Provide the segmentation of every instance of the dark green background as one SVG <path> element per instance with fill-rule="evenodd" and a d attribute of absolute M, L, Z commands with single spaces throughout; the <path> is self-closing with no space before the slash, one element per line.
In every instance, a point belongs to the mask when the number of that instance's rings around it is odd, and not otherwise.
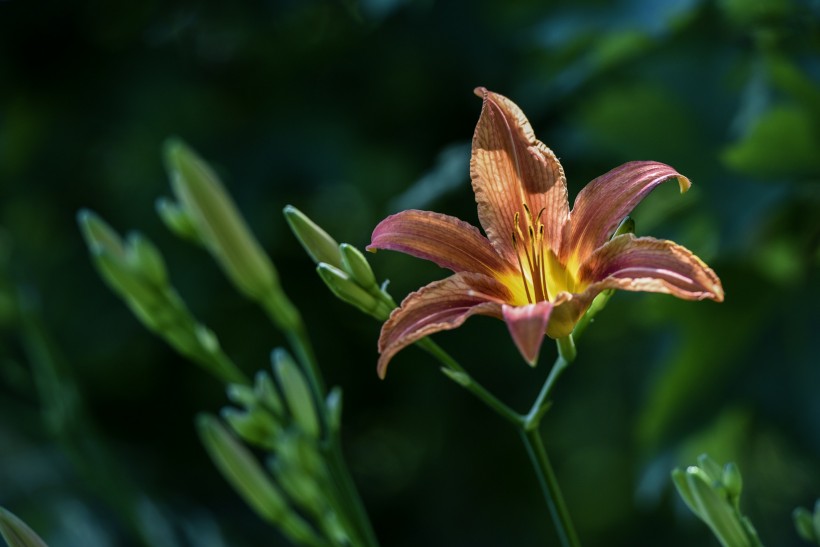
<path fill-rule="evenodd" d="M 155 198 L 169 193 L 159 153 L 167 136 L 178 134 L 215 165 L 280 271 L 284 286 L 309 321 L 326 379 L 345 388 L 344 445 L 383 545 L 531 546 L 558 543 L 523 449 L 508 426 L 443 376 L 429 356 L 412 347 L 396 357 L 384 383 L 374 374 L 379 325 L 331 297 L 287 229 L 280 209 L 294 203 L 340 240 L 363 247 L 378 220 L 404 207 L 426 208 L 477 220 L 468 178 L 469 143 L 481 106 L 471 89 L 480 84 L 511 98 L 528 114 L 538 136 L 560 156 L 573 194 L 594 177 L 630 159 L 666 161 L 693 180 L 693 190 L 681 197 L 673 184 L 655 191 L 634 213 L 639 234 L 671 238 L 693 250 L 715 269 L 727 290 L 725 304 L 680 302 L 668 296 L 618 293 L 579 345 L 579 359 L 561 380 L 545 424 L 546 441 L 584 545 L 717 545 L 684 508 L 671 487 L 669 469 L 693 463 L 700 452 L 738 462 L 746 478 L 743 505 L 767 545 L 799 545 L 789 512 L 820 497 L 820 318 L 820 23 L 818 2 L 779 0 L 557 2 L 338 0 L 245 2 L 75 2 L 4 0 L 0 10 L 0 503 L 28 521 L 53 546 L 135 545 L 134 530 L 121 509 L 138 498 L 155 545 L 280 545 L 283 540 L 250 512 L 214 470 L 195 437 L 193 416 L 225 405 L 223 387 L 144 330 L 93 271 L 74 219 L 77 209 L 89 206 L 119 230 L 140 229 L 161 247 L 170 265 L 172 280 L 196 314 L 218 333 L 226 350 L 250 373 L 267 366 L 269 349 L 285 343 L 259 310 L 235 293 L 207 255 L 169 235 L 153 212 Z M 522 364 L 502 323 L 480 317 L 435 339 L 517 410 L 526 409 L 543 381 L 555 350 L 547 343 L 537 369 Z M 371 261 L 397 298 L 447 273 L 415 259 L 383 251 Z"/>

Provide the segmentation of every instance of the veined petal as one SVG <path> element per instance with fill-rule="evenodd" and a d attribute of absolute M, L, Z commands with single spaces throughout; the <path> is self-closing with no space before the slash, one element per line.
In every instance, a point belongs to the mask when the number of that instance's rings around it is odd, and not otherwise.
<path fill-rule="evenodd" d="M 512 237 L 515 227 L 515 214 L 519 214 L 523 222 L 527 214 L 522 205 L 526 203 L 535 218 L 544 210 L 541 220 L 545 227 L 544 237 L 549 248 L 557 250 L 560 244 L 563 226 L 569 216 L 566 183 L 563 169 L 553 152 L 536 138 L 528 120 L 518 106 L 508 99 L 483 88 L 476 88 L 476 92 L 484 101 L 479 121 L 474 134 L 470 167 L 472 185 L 475 193 L 480 222 L 495 249 L 509 261 L 516 261 Z"/>
<path fill-rule="evenodd" d="M 662 163 L 647 161 L 637 161 L 624 164 L 593 180 L 579 192 L 570 215 L 569 229 L 570 233 L 561 254 L 562 260 L 572 260 L 577 264 L 582 264 L 593 251 L 608 241 L 617 226 L 651 190 L 663 182 L 677 177 L 682 194 L 691 186 L 690 181 L 671 167 Z"/>
<path fill-rule="evenodd" d="M 447 278 L 434 282 L 407 296 L 401 304 L 383 325 L 378 345 L 380 354 L 377 371 L 380 377 L 384 378 L 388 363 L 396 353 L 405 347 L 435 332 L 457 328 L 469 317 L 476 314 L 487 315 L 501 318 L 501 305 L 510 299 L 509 291 L 504 285 L 492 278 L 481 274 L 457 273 Z"/>
<path fill-rule="evenodd" d="M 545 336 L 553 305 L 547 301 L 542 301 L 537 303 L 520 306 L 502 305 L 502 311 L 503 319 L 507 325 L 512 338 L 524 359 L 532 366 L 536 364 L 539 352 Z"/>
<path fill-rule="evenodd" d="M 615 238 L 594 252 L 581 267 L 579 273 L 582 282 L 590 283 L 590 288 L 598 291 L 610 288 L 628 290 L 667 293 L 686 300 L 699 300 L 710 299 L 723 302 L 724 293 L 721 283 L 715 272 L 689 250 L 673 242 L 646 237 L 637 238 L 629 233 Z"/>
<path fill-rule="evenodd" d="M 495 251 L 487 238 L 483 236 L 477 228 L 452 216 L 427 211 L 407 210 L 390 216 L 380 222 L 374 230 L 368 250 L 387 249 L 401 252 L 431 261 L 442 267 L 458 272 L 467 272 L 482 273 L 490 276 L 510 270 L 512 266 L 505 262 Z"/>

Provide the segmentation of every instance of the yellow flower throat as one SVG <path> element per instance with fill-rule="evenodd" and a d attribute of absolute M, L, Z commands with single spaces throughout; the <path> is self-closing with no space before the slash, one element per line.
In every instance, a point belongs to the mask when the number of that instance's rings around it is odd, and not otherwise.
<path fill-rule="evenodd" d="M 524 227 L 522 225 L 520 212 L 516 212 L 514 218 L 514 229 L 512 233 L 512 240 L 518 263 L 520 278 L 524 294 L 522 295 L 517 282 L 511 287 L 521 300 L 521 304 L 548 301 L 562 291 L 572 291 L 575 287 L 575 281 L 568 271 L 558 260 L 553 250 L 545 244 L 545 228 L 541 220 L 545 209 L 541 209 L 534 217 L 526 202 L 523 206 L 525 212 Z M 526 295 L 526 303 L 520 297 Z"/>

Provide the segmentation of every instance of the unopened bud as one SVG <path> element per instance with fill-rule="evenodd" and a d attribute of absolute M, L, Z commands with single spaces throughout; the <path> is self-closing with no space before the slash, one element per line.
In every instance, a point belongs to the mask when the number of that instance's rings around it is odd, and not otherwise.
<path fill-rule="evenodd" d="M 317 266 L 317 272 L 333 294 L 342 300 L 358 308 L 362 311 L 380 320 L 385 320 L 389 315 L 391 310 L 381 301 L 363 289 L 345 272 L 329 264 L 322 263 Z"/>
<path fill-rule="evenodd" d="M 156 200 L 155 207 L 157 213 L 163 222 L 170 231 L 179 237 L 186 240 L 193 241 L 201 244 L 203 242 L 189 213 L 182 207 L 169 198 L 161 197 Z"/>
<path fill-rule="evenodd" d="M 342 403 L 342 389 L 337 386 L 331 389 L 325 400 L 325 407 L 327 410 L 328 425 L 332 432 L 338 432 L 341 425 Z"/>
<path fill-rule="evenodd" d="M 346 243 L 342 243 L 339 248 L 342 256 L 343 268 L 360 287 L 369 292 L 373 292 L 378 291 L 378 285 L 374 274 L 367 260 L 361 252 L 355 247 Z"/>
<path fill-rule="evenodd" d="M 273 265 L 251 233 L 239 211 L 216 174 L 206 162 L 180 140 L 172 139 L 165 144 L 166 167 L 176 196 L 189 215 L 205 244 L 237 287 L 249 297 L 260 299 L 265 297 L 279 282 Z"/>
<path fill-rule="evenodd" d="M 87 245 L 93 254 L 102 251 L 107 252 L 119 258 L 124 258 L 125 254 L 125 250 L 120 237 L 112 228 L 95 213 L 87 209 L 81 209 L 77 215 L 77 220 Z"/>
<path fill-rule="evenodd" d="M 319 226 L 297 208 L 288 204 L 283 211 L 285 217 L 293 233 L 314 262 L 318 264 L 322 262 L 330 264 L 338 268 L 342 268 L 342 256 L 337 242 Z"/>
<path fill-rule="evenodd" d="M 0 536 L 8 543 L 9 547 L 48 547 L 44 541 L 24 522 L 18 517 L 4 508 L 0 506 Z"/>
<path fill-rule="evenodd" d="M 792 514 L 796 530 L 801 538 L 812 543 L 818 543 L 819 539 L 814 526 L 812 513 L 810 513 L 805 507 L 799 507 L 794 510 Z"/>
<path fill-rule="evenodd" d="M 285 350 L 277 349 L 272 354 L 273 367 L 287 405 L 295 422 L 308 435 L 314 438 L 318 438 L 320 434 L 320 423 L 314 403 L 313 396 L 302 372 Z"/>
<path fill-rule="evenodd" d="M 737 501 L 741 494 L 743 483 L 742 476 L 738 467 L 734 462 L 728 462 L 723 468 L 721 481 L 725 487 L 730 497 L 733 501 Z"/>
<path fill-rule="evenodd" d="M 243 447 L 215 417 L 208 415 L 200 415 L 197 419 L 197 427 L 200 438 L 214 463 L 234 488 L 257 513 L 269 522 L 276 523 L 288 512 L 287 502 L 256 460 L 247 449 Z"/>
<path fill-rule="evenodd" d="M 244 384 L 228 384 L 226 391 L 227 396 L 230 401 L 247 409 L 253 408 L 258 403 L 254 389 Z"/>
<path fill-rule="evenodd" d="M 222 417 L 241 438 L 250 443 L 270 451 L 274 450 L 276 446 L 276 437 L 279 430 L 278 424 L 272 419 L 271 415 L 260 409 L 256 408 L 250 411 L 244 411 L 230 407 L 226 407 L 221 412 Z"/>
<path fill-rule="evenodd" d="M 148 240 L 140 233 L 135 232 L 130 234 L 127 241 L 126 254 L 127 260 L 132 269 L 145 277 L 146 280 L 158 287 L 163 287 L 168 285 L 168 275 L 164 260 L 160 252 L 153 243 Z"/>
<path fill-rule="evenodd" d="M 257 401 L 271 412 L 278 416 L 282 416 L 284 411 L 281 399 L 269 374 L 263 370 L 259 370 L 256 375 L 253 389 Z"/>

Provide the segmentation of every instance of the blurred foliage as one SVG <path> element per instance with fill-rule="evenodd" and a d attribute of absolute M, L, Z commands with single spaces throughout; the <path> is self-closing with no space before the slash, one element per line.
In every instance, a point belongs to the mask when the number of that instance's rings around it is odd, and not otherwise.
<path fill-rule="evenodd" d="M 91 207 L 118 227 L 138 227 L 163 250 L 171 276 L 193 311 L 218 334 L 225 351 L 248 375 L 265 366 L 270 349 L 284 342 L 258 309 L 234 295 L 206 254 L 175 239 L 154 213 L 154 200 L 167 193 L 159 147 L 170 134 L 180 135 L 212 161 L 279 271 L 284 289 L 305 314 L 329 383 L 345 388 L 345 447 L 383 545 L 541 545 L 552 527 L 523 452 L 505 425 L 441 375 L 428 355 L 411 348 L 397 356 L 385 383 L 375 375 L 377 323 L 330 297 L 280 215 L 285 203 L 297 205 L 338 240 L 364 247 L 377 220 L 399 208 L 422 207 L 476 220 L 467 172 L 468 144 L 481 106 L 470 90 L 480 84 L 510 97 L 527 112 L 539 137 L 558 153 L 574 193 L 594 177 L 627 160 L 667 161 L 694 181 L 693 191 L 680 197 L 673 188 L 660 188 L 634 212 L 638 233 L 674 239 L 703 257 L 722 276 L 725 304 L 681 302 L 659 295 L 616 294 L 579 344 L 579 358 L 561 379 L 553 409 L 545 419 L 546 441 L 581 538 L 591 545 L 708 545 L 715 541 L 674 495 L 668 472 L 707 450 L 717 461 L 735 461 L 744 470 L 744 508 L 766 545 L 802 545 L 789 519 L 794 506 L 810 506 L 820 493 L 820 371 L 815 342 L 820 326 L 820 8 L 813 0 L 534 1 L 280 0 L 252 3 L 101 3 L 0 1 L 0 398 L 0 501 L 52 545 L 259 545 L 286 544 L 252 514 L 212 467 L 195 434 L 194 415 L 222 405 L 222 387 L 143 330 L 94 273 L 74 220 L 78 208 Z M 521 366 L 502 324 L 475 318 L 463 329 L 435 337 L 477 377 L 521 410 L 530 403 L 548 370 Z M 396 254 L 378 253 L 371 262 L 397 298 L 443 274 L 436 267 Z"/>

